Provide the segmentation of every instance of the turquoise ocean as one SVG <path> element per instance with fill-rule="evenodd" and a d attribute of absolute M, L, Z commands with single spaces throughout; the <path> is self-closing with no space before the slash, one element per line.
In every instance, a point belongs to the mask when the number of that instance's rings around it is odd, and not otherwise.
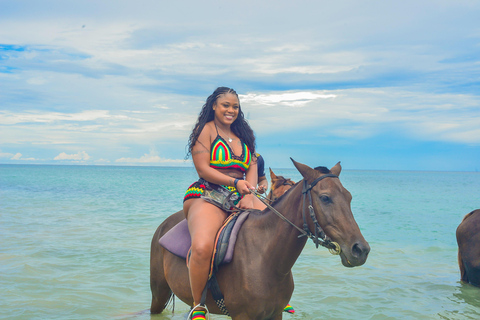
<path fill-rule="evenodd" d="M 197 178 L 193 168 L 89 166 L 0 165 L 0 319 L 183 319 L 189 307 L 176 298 L 174 313 L 171 306 L 161 315 L 150 316 L 149 260 L 150 242 L 156 228 L 167 216 L 181 209 L 184 190 Z M 480 172 L 362 171 L 344 170 L 340 177 L 343 184 L 353 195 L 352 210 L 363 234 L 372 248 L 365 266 L 350 269 L 342 266 L 338 257 L 331 255 L 323 248 L 316 249 L 312 241 L 308 243 L 293 269 L 296 287 L 291 302 L 296 311 L 295 315 L 285 314 L 283 319 L 480 319 L 480 289 L 459 281 L 455 231 L 465 214 L 480 207 Z M 273 169 L 275 173 L 298 181 L 301 175 L 293 169 Z M 210 319 L 229 319 L 224 316 L 213 315 Z"/>

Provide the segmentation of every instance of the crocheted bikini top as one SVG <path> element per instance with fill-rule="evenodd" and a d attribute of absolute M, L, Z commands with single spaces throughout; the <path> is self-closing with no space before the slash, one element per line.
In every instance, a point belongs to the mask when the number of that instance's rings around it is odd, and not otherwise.
<path fill-rule="evenodd" d="M 247 145 L 241 140 L 242 148 L 242 154 L 239 156 L 235 155 L 233 151 L 228 144 L 218 133 L 218 128 L 217 130 L 217 136 L 212 143 L 211 148 L 210 167 L 218 169 L 234 169 L 238 170 L 243 173 L 245 173 L 249 167 L 251 159 L 251 154 L 249 149 Z"/>

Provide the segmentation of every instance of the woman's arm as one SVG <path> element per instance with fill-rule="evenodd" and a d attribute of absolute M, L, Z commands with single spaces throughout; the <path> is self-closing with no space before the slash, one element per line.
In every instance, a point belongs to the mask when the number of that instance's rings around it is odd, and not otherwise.
<path fill-rule="evenodd" d="M 256 186 L 258 182 L 258 176 L 257 161 L 256 157 L 251 157 L 252 160 L 246 173 L 245 180 L 247 180 L 252 186 Z"/>
<path fill-rule="evenodd" d="M 248 169 L 246 173 L 245 180 L 237 183 L 237 189 L 240 193 L 245 194 L 240 191 L 240 185 L 245 183 L 248 189 L 256 189 L 252 187 L 257 185 L 258 174 L 257 169 L 257 162 L 255 157 L 252 157 L 252 160 Z M 254 198 L 255 196 L 248 191 L 241 200 L 238 205 L 240 208 L 247 209 L 254 208 Z"/>

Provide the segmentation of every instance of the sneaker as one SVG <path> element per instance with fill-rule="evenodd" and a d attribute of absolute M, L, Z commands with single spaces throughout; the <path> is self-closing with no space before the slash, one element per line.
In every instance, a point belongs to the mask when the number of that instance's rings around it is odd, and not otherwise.
<path fill-rule="evenodd" d="M 284 308 L 284 312 L 291 313 L 291 314 L 295 313 L 295 311 L 293 307 L 289 304 L 286 304 L 288 305 Z"/>
<path fill-rule="evenodd" d="M 209 313 L 208 308 L 204 305 L 200 305 L 200 304 L 196 306 L 191 308 L 190 312 L 188 314 L 186 319 L 189 320 L 205 320 L 209 319 L 208 314 Z M 195 310 L 200 307 L 200 308 L 203 308 L 199 310 Z"/>

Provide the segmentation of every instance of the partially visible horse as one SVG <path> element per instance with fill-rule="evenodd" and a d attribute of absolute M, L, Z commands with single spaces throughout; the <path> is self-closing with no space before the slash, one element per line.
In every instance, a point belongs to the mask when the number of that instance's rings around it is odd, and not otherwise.
<path fill-rule="evenodd" d="M 306 228 L 312 238 L 316 231 L 316 223 L 338 247 L 342 264 L 347 267 L 362 266 L 367 259 L 370 248 L 361 233 L 351 211 L 351 195 L 343 186 L 338 178 L 341 171 L 340 163 L 329 169 L 322 167 L 312 168 L 292 160 L 304 179 L 272 204 L 274 209 L 282 213 L 287 221 L 282 221 L 273 210 L 268 208 L 263 211 L 253 210 L 239 232 L 235 247 L 235 253 L 231 262 L 221 267 L 216 274 L 220 288 L 224 296 L 225 305 L 233 320 L 267 319 L 282 320 L 283 310 L 289 301 L 293 292 L 294 284 L 291 270 L 307 241 L 307 236 L 299 237 L 304 224 L 304 200 L 306 205 L 311 204 L 311 208 L 306 217 L 307 221 Z M 151 313 L 162 313 L 173 293 L 189 306 L 193 302 L 185 260 L 174 255 L 162 247 L 158 242 L 159 238 L 184 218 L 183 212 L 179 211 L 166 219 L 157 229 L 152 240 L 150 265 L 151 269 L 150 279 L 152 295 Z M 208 292 L 206 304 L 211 312 L 218 314 L 222 313 Z"/>
<path fill-rule="evenodd" d="M 269 168 L 270 172 L 271 186 L 270 191 L 266 197 L 268 199 L 272 202 L 276 200 L 286 192 L 296 183 L 289 178 L 285 178 L 282 176 L 278 176 L 273 172 L 271 168 Z"/>
<path fill-rule="evenodd" d="M 461 276 L 461 280 L 476 286 L 480 286 L 480 208 L 467 214 L 457 228 L 456 233 L 457 241 L 459 249 L 458 252 L 458 260 Z"/>

